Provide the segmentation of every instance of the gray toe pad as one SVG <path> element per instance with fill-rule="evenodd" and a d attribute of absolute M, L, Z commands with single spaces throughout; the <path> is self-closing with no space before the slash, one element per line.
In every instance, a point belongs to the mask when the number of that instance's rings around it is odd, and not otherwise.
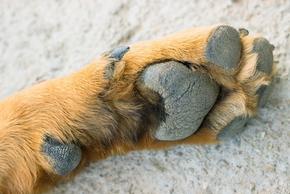
<path fill-rule="evenodd" d="M 246 123 L 248 119 L 247 117 L 243 116 L 237 116 L 230 122 L 218 133 L 217 138 L 219 140 L 226 140 L 230 138 L 243 131 L 244 126 Z"/>
<path fill-rule="evenodd" d="M 163 101 L 165 114 L 165 119 L 161 122 L 154 135 L 155 138 L 159 140 L 177 140 L 185 138 L 193 134 L 198 129 L 204 118 L 215 103 L 219 92 L 219 85 L 207 75 L 199 72 L 193 72 L 180 63 L 171 61 L 170 62 L 160 63 L 147 67 L 142 74 L 142 82 L 151 90 L 159 94 L 159 95 Z"/>
<path fill-rule="evenodd" d="M 267 39 L 266 39 L 262 37 L 254 39 L 253 48 L 251 53 L 256 53 L 258 54 L 257 59 L 257 71 L 262 71 L 260 72 L 268 73 L 271 71 L 273 64 L 273 45 L 270 44 Z M 262 107 L 266 102 L 269 96 L 273 89 L 273 79 L 272 79 L 270 84 L 268 85 L 263 85 L 256 91 L 256 95 L 259 95 L 258 100 L 258 108 Z"/>
<path fill-rule="evenodd" d="M 59 175 L 63 175 L 68 173 L 74 169 L 79 163 L 82 157 L 82 153 L 80 148 L 76 145 L 71 143 L 63 143 L 59 141 L 48 136 L 45 136 L 44 142 L 41 147 L 43 152 L 48 160 L 48 161 L 53 168 L 57 173 Z"/>
<path fill-rule="evenodd" d="M 232 27 L 224 25 L 222 25 L 213 30 L 207 42 L 207 43 L 204 55 L 207 60 L 227 70 L 237 66 L 239 62 L 241 53 L 241 43 L 239 34 L 237 30 Z"/>
<path fill-rule="evenodd" d="M 262 37 L 254 39 L 254 43 L 252 53 L 258 53 L 257 66 L 257 70 L 260 71 L 267 73 L 269 73 L 272 68 L 273 62 L 273 47 L 268 41 L 268 40 Z"/>

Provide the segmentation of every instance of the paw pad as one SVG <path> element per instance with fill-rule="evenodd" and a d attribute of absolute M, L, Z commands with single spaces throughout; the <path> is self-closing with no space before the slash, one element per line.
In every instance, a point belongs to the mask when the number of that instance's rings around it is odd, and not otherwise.
<path fill-rule="evenodd" d="M 193 72 L 180 63 L 171 61 L 169 62 L 161 63 L 150 66 L 145 69 L 142 75 L 142 81 L 148 88 L 157 93 L 161 98 L 164 105 L 165 117 L 164 121 L 161 122 L 154 135 L 157 140 L 177 140 L 185 138 L 193 134 L 198 129 L 204 118 L 215 103 L 219 92 L 219 85 L 207 75 L 199 72 Z"/>
<path fill-rule="evenodd" d="M 265 73 L 269 73 L 271 71 L 273 62 L 273 45 L 270 44 L 266 38 L 260 37 L 261 38 L 256 38 L 254 41 L 253 50 L 252 48 L 252 53 L 256 53 L 258 54 L 257 65 L 257 70 Z"/>
<path fill-rule="evenodd" d="M 55 139 L 48 136 L 46 136 L 42 145 L 42 151 L 48 160 L 48 161 L 53 168 L 57 173 L 59 175 L 63 175 L 68 173 L 72 171 L 79 163 L 82 157 L 82 153 L 80 148 L 76 145 L 71 143 L 63 143 Z"/>
<path fill-rule="evenodd" d="M 204 55 L 207 60 L 227 70 L 233 68 L 237 66 L 239 62 L 241 53 L 241 48 L 240 37 L 238 31 L 232 27 L 224 25 L 222 25 L 213 30 L 207 42 L 207 43 Z"/>
<path fill-rule="evenodd" d="M 226 140 L 234 136 L 243 131 L 244 126 L 248 120 L 248 117 L 242 116 L 237 116 L 231 121 L 218 133 L 217 138 L 219 140 Z"/>

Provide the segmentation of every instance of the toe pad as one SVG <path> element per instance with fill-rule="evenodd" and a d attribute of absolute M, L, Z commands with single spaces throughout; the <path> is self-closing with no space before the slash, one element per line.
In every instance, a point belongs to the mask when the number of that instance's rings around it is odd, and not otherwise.
<path fill-rule="evenodd" d="M 207 60 L 227 70 L 237 66 L 239 62 L 241 53 L 241 44 L 239 34 L 237 30 L 232 27 L 224 25 L 222 25 L 213 30 L 207 42 L 207 43 L 204 55 Z"/>
<path fill-rule="evenodd" d="M 257 65 L 257 70 L 260 71 L 267 73 L 268 73 L 271 71 L 273 63 L 273 47 L 268 41 L 268 40 L 262 37 L 255 39 L 253 48 L 252 53 L 256 53 L 258 54 Z"/>
<path fill-rule="evenodd" d="M 237 134 L 243 131 L 244 126 L 249 118 L 242 116 L 237 116 L 230 122 L 218 133 L 217 138 L 219 140 L 226 140 L 233 137 Z"/>

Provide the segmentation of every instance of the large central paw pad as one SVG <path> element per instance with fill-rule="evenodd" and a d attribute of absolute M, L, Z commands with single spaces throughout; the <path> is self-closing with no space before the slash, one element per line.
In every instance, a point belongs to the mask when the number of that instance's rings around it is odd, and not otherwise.
<path fill-rule="evenodd" d="M 182 64 L 171 60 L 170 62 L 160 63 L 147 67 L 142 74 L 142 81 L 148 88 L 157 93 L 163 101 L 165 114 L 164 119 L 160 124 L 155 132 L 154 137 L 159 140 L 177 140 L 185 138 L 193 134 L 200 126 L 203 120 L 214 104 L 219 93 L 219 87 L 217 83 L 206 74 L 199 72 L 194 72 Z"/>

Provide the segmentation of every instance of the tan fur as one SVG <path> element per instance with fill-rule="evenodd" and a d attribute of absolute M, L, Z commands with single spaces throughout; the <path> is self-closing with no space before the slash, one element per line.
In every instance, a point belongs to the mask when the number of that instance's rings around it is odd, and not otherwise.
<path fill-rule="evenodd" d="M 0 102 L 0 193 L 38 193 L 54 185 L 59 181 L 72 177 L 83 168 L 88 161 L 105 158 L 113 154 L 122 154 L 134 149 L 158 149 L 182 143 L 218 143 L 216 136 L 220 129 L 237 115 L 242 114 L 252 115 L 256 110 L 256 101 L 255 90 L 262 84 L 268 84 L 274 72 L 274 68 L 270 75 L 261 74 L 253 75 L 256 62 L 256 54 L 248 54 L 254 37 L 243 37 L 242 42 L 244 49 L 240 65 L 232 70 L 226 71 L 206 61 L 203 54 L 207 40 L 211 32 L 217 25 L 208 27 L 188 29 L 156 40 L 140 42 L 132 45 L 130 50 L 121 61 L 116 63 L 113 76 L 109 80 L 104 78 L 104 70 L 108 64 L 114 62 L 105 54 L 97 58 L 88 65 L 69 75 L 64 77 L 43 82 L 28 88 L 6 98 Z M 208 115 L 206 120 L 211 121 L 203 123 L 199 130 L 189 137 L 178 141 L 157 141 L 152 136 L 152 131 L 158 126 L 159 116 L 155 110 L 158 105 L 158 98 L 154 93 L 143 87 L 139 80 L 139 75 L 146 66 L 159 61 L 168 61 L 170 60 L 190 62 L 192 70 L 206 72 L 222 86 L 225 96 L 220 99 Z M 83 155 L 82 160 L 75 170 L 62 177 L 57 175 L 50 166 L 41 152 L 41 146 L 44 135 L 50 135 L 63 142 L 75 142 L 81 147 Z"/>

